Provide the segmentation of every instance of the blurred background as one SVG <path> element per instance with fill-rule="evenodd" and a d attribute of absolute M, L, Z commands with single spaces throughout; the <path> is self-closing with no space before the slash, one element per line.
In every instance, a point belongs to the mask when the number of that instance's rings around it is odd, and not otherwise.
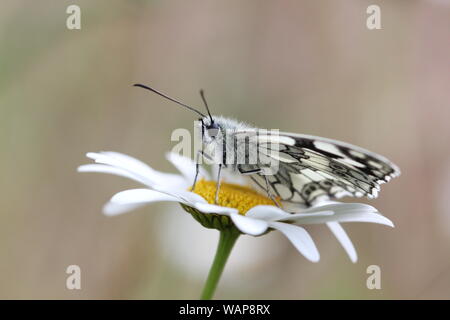
<path fill-rule="evenodd" d="M 163 155 L 175 145 L 169 139 L 173 128 L 192 128 L 195 115 L 143 90 L 131 87 L 136 82 L 150 84 L 189 104 L 200 105 L 199 89 L 204 87 L 213 113 L 236 117 L 261 127 L 322 136 L 347 141 L 384 155 L 399 165 L 403 176 L 383 186 L 379 199 L 367 201 L 396 223 L 395 229 L 369 224 L 344 224 L 359 253 L 359 262 L 353 265 L 326 226 L 309 228 L 323 258 L 316 264 L 306 261 L 282 235 L 274 232 L 263 238 L 240 237 L 226 269 L 215 298 L 232 299 L 450 299 L 450 58 L 450 1 L 363 1 L 359 0 L 299 1 L 159 1 L 33 1 L 3 0 L 0 5 L 0 211 L 0 299 L 197 299 L 214 254 L 218 232 L 204 229 L 176 205 L 153 205 L 128 214 L 110 218 L 101 215 L 101 207 L 114 193 L 138 185 L 125 179 L 108 175 L 76 173 L 77 166 L 89 162 L 85 155 L 87 151 L 114 150 L 137 157 L 159 170 L 175 172 Z M 67 266 L 77 264 L 82 270 L 82 290 L 66 290 Z M 81 7 L 81 30 L 66 29 L 66 8 L 73 3 Z M 366 268 L 373 263 L 381 267 L 382 290 L 368 290 Z M 366 26 L 368 5 L 380 5 L 382 30 L 369 30 Z"/>

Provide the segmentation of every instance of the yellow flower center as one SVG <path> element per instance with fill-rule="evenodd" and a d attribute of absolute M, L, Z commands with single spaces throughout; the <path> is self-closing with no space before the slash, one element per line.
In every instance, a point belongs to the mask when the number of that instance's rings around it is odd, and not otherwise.
<path fill-rule="evenodd" d="M 209 204 L 216 204 L 221 206 L 234 208 L 238 210 L 240 214 L 245 215 L 248 210 L 257 205 L 275 205 L 271 199 L 263 195 L 248 187 L 240 185 L 221 182 L 217 203 L 215 203 L 216 183 L 215 181 L 208 181 L 201 179 L 196 183 L 194 193 L 201 195 Z"/>

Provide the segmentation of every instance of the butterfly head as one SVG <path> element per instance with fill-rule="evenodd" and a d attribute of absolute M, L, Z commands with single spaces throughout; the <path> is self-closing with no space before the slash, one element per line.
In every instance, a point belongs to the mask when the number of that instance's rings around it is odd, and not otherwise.
<path fill-rule="evenodd" d="M 221 131 L 221 127 L 218 121 L 214 121 L 216 120 L 211 116 L 206 116 L 208 117 L 200 118 L 199 120 L 201 124 L 201 127 L 202 137 L 205 142 L 211 142 L 217 139 Z"/>

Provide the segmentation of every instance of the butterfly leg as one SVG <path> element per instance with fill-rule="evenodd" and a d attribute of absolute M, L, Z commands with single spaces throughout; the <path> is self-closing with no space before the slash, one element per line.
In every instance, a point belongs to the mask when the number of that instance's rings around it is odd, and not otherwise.
<path fill-rule="evenodd" d="M 219 203 L 218 202 L 218 199 L 220 187 L 221 179 L 220 181 L 221 174 L 222 164 L 219 164 L 218 171 L 216 186 L 215 200 L 215 204 Z"/>
<path fill-rule="evenodd" d="M 273 195 L 269 186 L 269 182 L 267 176 L 268 175 L 264 175 L 265 182 L 266 186 L 266 191 L 268 195 L 268 196 L 275 204 L 278 208 L 281 208 L 281 206 L 278 202 Z"/>
<path fill-rule="evenodd" d="M 200 166 L 199 162 L 200 156 L 203 152 L 200 150 L 199 150 L 196 155 L 196 171 L 194 181 L 192 186 L 191 189 L 193 192 L 195 189 L 196 183 L 198 178 Z"/>
<path fill-rule="evenodd" d="M 199 170 L 199 165 L 200 164 L 196 163 L 196 171 L 194 181 L 192 186 L 191 189 L 192 193 L 195 189 L 196 183 L 198 178 Z"/>

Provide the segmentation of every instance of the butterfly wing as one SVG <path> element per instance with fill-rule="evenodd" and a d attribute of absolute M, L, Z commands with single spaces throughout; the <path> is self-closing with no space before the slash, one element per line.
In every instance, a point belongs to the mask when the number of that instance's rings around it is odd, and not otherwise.
<path fill-rule="evenodd" d="M 366 196 L 370 198 L 377 197 L 381 184 L 400 174 L 398 167 L 387 159 L 374 153 L 356 146 L 343 142 L 315 136 L 278 132 L 268 134 L 258 135 L 258 151 L 260 156 L 276 160 L 278 164 L 277 171 L 273 174 L 264 176 L 262 172 L 257 173 L 250 176 L 253 181 L 264 190 L 267 190 L 267 182 L 274 195 L 286 202 L 299 203 L 309 206 L 320 199 L 336 199 L 345 196 L 359 197 Z M 239 131 L 238 135 L 245 131 Z"/>

